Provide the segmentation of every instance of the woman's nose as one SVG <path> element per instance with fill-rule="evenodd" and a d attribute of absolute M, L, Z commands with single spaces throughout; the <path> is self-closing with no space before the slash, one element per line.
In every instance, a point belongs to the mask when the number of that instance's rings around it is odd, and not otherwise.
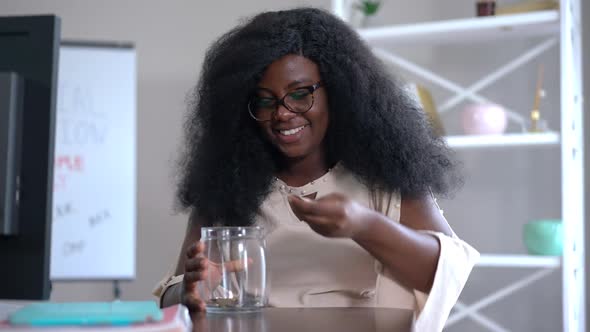
<path fill-rule="evenodd" d="M 274 112 L 274 116 L 276 120 L 282 121 L 286 121 L 296 116 L 296 114 L 292 112 L 283 105 L 279 104 L 276 111 Z"/>

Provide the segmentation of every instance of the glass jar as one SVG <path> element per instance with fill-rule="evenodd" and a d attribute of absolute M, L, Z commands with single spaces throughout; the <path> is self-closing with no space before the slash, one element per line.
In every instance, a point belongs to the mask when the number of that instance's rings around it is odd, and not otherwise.
<path fill-rule="evenodd" d="M 201 232 L 201 240 L 205 246 L 205 257 L 209 262 L 207 273 L 200 289 L 202 298 L 206 302 L 207 312 L 250 311 L 256 311 L 265 306 L 268 300 L 267 291 L 267 274 L 265 241 L 262 227 L 202 227 Z"/>

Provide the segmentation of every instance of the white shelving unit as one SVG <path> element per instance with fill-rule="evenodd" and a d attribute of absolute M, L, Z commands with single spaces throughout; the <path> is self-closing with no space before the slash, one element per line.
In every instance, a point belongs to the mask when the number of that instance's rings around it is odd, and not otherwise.
<path fill-rule="evenodd" d="M 478 311 L 506 297 L 548 275 L 561 267 L 561 258 L 556 256 L 509 255 L 486 254 L 482 254 L 479 261 L 475 266 L 479 268 L 516 268 L 535 269 L 533 272 L 524 277 L 513 282 L 506 286 L 495 291 L 468 305 L 458 301 L 455 305 L 456 311 L 447 319 L 447 327 L 452 325 L 461 320 L 468 317 L 472 319 L 479 324 L 491 331 L 509 331 L 496 322 L 479 313 Z"/>
<path fill-rule="evenodd" d="M 486 254 L 482 254 L 476 266 L 483 267 L 536 267 L 557 268 L 561 266 L 561 258 L 557 256 L 544 256 L 522 255 L 508 255 Z"/>
<path fill-rule="evenodd" d="M 553 132 L 547 132 L 545 133 L 532 133 L 514 134 L 492 135 L 473 135 L 469 136 L 465 135 L 457 136 L 446 136 L 445 138 L 449 146 L 455 149 L 478 148 L 494 147 L 525 146 L 559 145 L 560 141 L 559 133 Z"/>
<path fill-rule="evenodd" d="M 564 228 L 564 251 L 562 257 L 483 254 L 476 268 L 520 268 L 533 270 L 530 274 L 468 305 L 458 302 L 455 307 L 456 311 L 447 321 L 447 326 L 467 317 L 491 331 L 508 331 L 503 327 L 477 311 L 507 296 L 556 270 L 561 269 L 563 276 L 562 292 L 563 296 L 563 331 L 585 331 L 584 206 L 583 132 L 581 78 L 581 16 L 580 0 L 560 0 L 560 11 L 541 11 L 523 14 L 488 17 L 482 17 L 378 27 L 358 30 L 359 35 L 369 44 L 376 56 L 383 60 L 455 93 L 453 97 L 438 105 L 439 112 L 444 113 L 466 99 L 479 103 L 492 102 L 477 93 L 553 47 L 560 47 L 561 132 L 524 133 L 478 136 L 446 136 L 446 141 L 453 149 L 471 149 L 546 146 L 555 146 L 561 149 L 562 217 Z M 404 45 L 467 44 L 508 40 L 525 40 L 534 37 L 543 41 L 466 88 L 392 52 L 392 46 Z M 349 16 L 350 0 L 332 0 L 332 11 L 344 20 Z M 521 114 L 504 106 L 507 111 L 509 119 L 525 128 L 525 120 Z"/>
<path fill-rule="evenodd" d="M 555 11 L 542 11 L 533 13 L 514 15 L 469 18 L 465 19 L 449 20 L 441 22 L 428 22 L 417 24 L 397 25 L 362 29 L 358 31 L 362 38 L 374 46 L 408 43 L 414 44 L 419 43 L 436 44 L 461 43 L 470 43 L 478 41 L 517 39 L 532 37 L 556 35 L 559 30 L 559 13 Z"/>

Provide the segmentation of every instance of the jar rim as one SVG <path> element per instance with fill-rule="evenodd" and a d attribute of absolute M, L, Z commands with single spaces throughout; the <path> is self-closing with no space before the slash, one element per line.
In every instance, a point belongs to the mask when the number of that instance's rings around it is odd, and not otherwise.
<path fill-rule="evenodd" d="M 238 238 L 245 238 L 260 237 L 263 233 L 263 228 L 259 226 L 215 226 L 211 227 L 201 227 L 201 240 L 216 239 L 223 238 L 221 239 Z"/>

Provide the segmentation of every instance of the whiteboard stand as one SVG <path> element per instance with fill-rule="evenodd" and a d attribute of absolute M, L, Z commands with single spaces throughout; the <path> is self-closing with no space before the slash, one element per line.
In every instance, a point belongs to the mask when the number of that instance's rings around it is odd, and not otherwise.
<path fill-rule="evenodd" d="M 120 300 L 121 294 L 121 289 L 120 287 L 119 280 L 113 280 L 113 297 L 116 301 Z"/>

